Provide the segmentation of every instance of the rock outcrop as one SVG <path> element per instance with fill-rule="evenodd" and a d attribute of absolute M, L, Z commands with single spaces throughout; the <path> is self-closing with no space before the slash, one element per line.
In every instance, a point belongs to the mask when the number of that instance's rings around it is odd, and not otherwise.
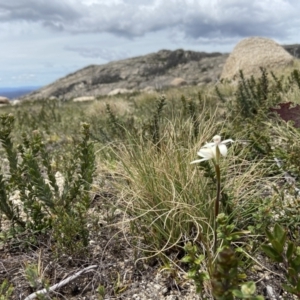
<path fill-rule="evenodd" d="M 83 102 L 94 101 L 96 98 L 93 96 L 83 96 L 75 98 L 74 97 L 73 102 Z"/>
<path fill-rule="evenodd" d="M 283 45 L 283 48 L 287 51 L 293 56 L 296 58 L 300 59 L 300 44 L 295 44 L 291 45 Z"/>
<path fill-rule="evenodd" d="M 177 87 L 187 85 L 186 79 L 185 81 L 183 78 L 175 78 L 171 81 L 170 85 L 173 86 Z"/>
<path fill-rule="evenodd" d="M 8 98 L 3 96 L 0 96 L 0 104 L 10 104 L 10 102 Z"/>
<path fill-rule="evenodd" d="M 121 94 L 131 93 L 135 91 L 134 90 L 130 90 L 122 88 L 119 88 L 115 89 L 108 93 L 108 96 L 112 96 L 116 95 Z"/>
<path fill-rule="evenodd" d="M 232 52 L 227 59 L 225 64 L 221 75 L 221 79 L 233 79 L 238 77 L 240 69 L 242 70 L 245 77 L 253 75 L 260 74 L 260 66 L 269 69 L 274 69 L 287 66 L 292 64 L 295 58 L 290 54 L 281 46 L 272 40 L 270 39 L 259 37 L 251 37 L 243 40 L 236 45 Z"/>
<path fill-rule="evenodd" d="M 91 96 L 106 95 L 117 89 L 140 90 L 151 87 L 158 89 L 171 86 L 174 79 L 181 78 L 189 85 L 196 85 L 204 80 L 204 78 L 210 78 L 210 81 L 216 81 L 220 74 L 224 63 L 228 55 L 227 54 L 186 51 L 180 49 L 175 51 L 163 50 L 147 55 L 113 62 L 103 65 L 92 65 L 73 73 L 21 98 L 24 99 L 39 99 L 48 98 L 52 96 L 69 99 L 84 96 Z"/>

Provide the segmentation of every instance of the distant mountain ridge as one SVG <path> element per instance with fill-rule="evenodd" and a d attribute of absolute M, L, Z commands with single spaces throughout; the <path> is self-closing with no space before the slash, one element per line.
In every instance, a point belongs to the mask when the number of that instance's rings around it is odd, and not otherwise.
<path fill-rule="evenodd" d="M 219 78 L 226 60 L 229 54 L 197 52 L 179 49 L 174 51 L 167 50 L 163 50 L 146 55 L 112 62 L 102 65 L 91 65 L 86 67 L 55 81 L 55 82 L 20 98 L 21 99 L 43 99 L 51 97 L 56 97 L 62 99 L 67 99 L 85 96 L 93 96 L 106 95 L 119 89 L 125 89 L 131 91 L 139 90 L 160 89 L 166 87 L 171 86 L 175 79 L 181 78 L 189 85 L 200 85 L 211 82 L 215 82 Z M 300 45 L 284 45 L 283 47 L 295 57 L 300 57 Z"/>

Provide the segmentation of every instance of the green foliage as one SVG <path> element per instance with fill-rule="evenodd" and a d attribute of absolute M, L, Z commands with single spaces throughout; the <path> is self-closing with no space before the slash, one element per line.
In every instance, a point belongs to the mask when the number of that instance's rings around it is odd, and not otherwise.
<path fill-rule="evenodd" d="M 22 109 L 17 110 L 16 113 L 17 126 L 23 131 L 29 132 L 36 129 L 45 130 L 45 132 L 49 134 L 51 131 L 51 124 L 61 124 L 62 121 L 61 108 L 62 103 L 57 100 L 46 100 L 41 102 L 41 106 L 39 107 L 33 103 L 28 103 L 29 108 L 25 109 L 23 106 Z"/>
<path fill-rule="evenodd" d="M 225 300 L 236 299 L 235 297 L 243 299 L 262 300 L 264 297 L 255 295 L 256 291 L 255 283 L 251 282 L 241 283 L 241 279 L 243 279 L 247 276 L 243 273 L 243 267 L 245 267 L 239 254 L 239 249 L 233 247 L 233 242 L 238 240 L 242 237 L 244 237 L 247 232 L 240 232 L 234 231 L 234 225 L 229 224 L 229 218 L 223 213 L 219 214 L 217 219 L 218 227 L 218 238 L 222 247 L 219 248 L 216 257 L 210 253 L 210 249 L 207 247 L 208 243 L 202 243 L 205 249 L 201 255 L 199 249 L 196 245 L 192 245 L 190 242 L 185 245 L 184 249 L 186 254 L 181 261 L 189 264 L 188 278 L 193 279 L 195 283 L 197 292 L 203 297 L 203 290 L 205 285 L 210 282 L 213 296 L 215 300 Z"/>
<path fill-rule="evenodd" d="M 191 244 L 193 243 L 189 242 L 184 246 L 184 248 L 186 255 L 180 260 L 184 263 L 188 263 L 189 265 L 189 270 L 187 274 L 187 278 L 194 280 L 196 287 L 196 292 L 202 296 L 202 293 L 204 282 L 209 280 L 209 276 L 208 272 L 204 271 L 202 271 L 203 267 L 203 260 L 205 259 L 205 255 L 203 254 L 199 254 L 199 251 L 197 246 Z"/>
<path fill-rule="evenodd" d="M 112 136 L 117 138 L 122 139 L 124 138 L 125 130 L 122 123 L 114 113 L 113 113 L 109 104 L 106 104 L 106 111 L 108 118 L 108 127 Z"/>
<path fill-rule="evenodd" d="M 285 124 L 276 124 L 274 127 L 274 156 L 281 160 L 283 164 L 283 168 L 289 172 L 293 177 L 298 178 L 300 175 L 300 146 L 299 142 L 300 134 L 299 129 L 295 128 L 289 123 Z M 275 142 L 281 140 L 280 144 Z"/>
<path fill-rule="evenodd" d="M 283 288 L 288 292 L 297 296 L 300 297 L 300 247 L 294 242 L 288 240 L 286 230 L 276 223 L 272 232 L 267 230 L 266 233 L 269 243 L 261 246 L 261 248 L 268 257 L 272 260 L 277 263 L 283 263 L 285 276 L 288 284 L 283 284 Z"/>
<path fill-rule="evenodd" d="M 39 262 L 36 264 L 26 264 L 24 268 L 24 276 L 27 281 L 32 289 L 36 291 L 39 290 L 46 289 L 47 292 L 49 292 L 49 281 L 48 279 L 43 272 L 43 268 L 41 260 L 41 257 L 39 257 Z M 45 300 L 49 298 L 49 295 L 42 293 L 43 294 L 39 293 L 35 297 L 40 300 Z"/>
<path fill-rule="evenodd" d="M 242 71 L 240 71 L 240 77 L 234 99 L 233 106 L 233 111 L 230 116 L 235 119 L 237 115 L 241 118 L 240 121 L 244 120 L 248 120 L 259 117 L 266 118 L 269 113 L 269 108 L 277 105 L 282 99 L 282 90 L 284 89 L 291 88 L 291 86 L 284 83 L 284 79 L 283 77 L 279 79 L 272 73 L 273 82 L 268 74 L 267 70 L 261 67 L 261 76 L 257 79 L 252 76 L 246 80 Z"/>
<path fill-rule="evenodd" d="M 292 84 L 296 84 L 299 89 L 300 89 L 300 71 L 298 69 L 294 69 L 290 75 L 288 79 L 289 80 L 289 84 L 292 85 Z"/>
<path fill-rule="evenodd" d="M 102 143 L 121 142 L 127 144 L 129 135 L 138 138 L 142 137 L 142 141 L 146 144 L 151 143 L 155 145 L 158 150 L 160 149 L 160 142 L 163 136 L 165 121 L 170 118 L 174 118 L 173 114 L 176 109 L 176 116 L 181 118 L 182 123 L 191 118 L 193 126 L 193 139 L 198 138 L 199 132 L 199 124 L 198 115 L 202 113 L 206 104 L 206 103 L 199 91 L 195 96 L 196 99 L 192 98 L 186 99 L 184 95 L 181 96 L 181 103 L 177 103 L 172 99 L 167 99 L 165 95 L 162 95 L 156 99 L 152 99 L 142 107 L 136 107 L 140 111 L 137 113 L 138 117 L 133 117 L 130 115 L 126 115 L 123 117 L 117 116 L 112 110 L 110 105 L 106 103 L 106 121 L 104 122 L 98 119 L 92 118 L 93 127 L 92 129 L 92 137 L 96 140 Z M 206 107 L 205 119 L 208 120 L 211 114 L 210 109 L 212 108 Z"/>
<path fill-rule="evenodd" d="M 108 174 L 117 174 L 118 179 L 109 179 L 119 197 L 117 203 L 110 203 L 115 208 L 121 208 L 130 219 L 130 238 L 137 246 L 139 255 L 157 258 L 165 264 L 188 268 L 188 277 L 194 280 L 198 293 L 217 299 L 245 299 L 260 300 L 255 284 L 247 279 L 255 260 L 250 258 L 263 253 L 279 264 L 286 276 L 285 288 L 288 293 L 299 296 L 299 197 L 296 192 L 299 187 L 300 165 L 299 130 L 293 127 L 293 123 L 283 121 L 269 110 L 281 102 L 288 101 L 299 103 L 300 77 L 298 70 L 294 70 L 286 77 L 261 69 L 261 77 L 245 78 L 241 71 L 237 87 L 224 82 L 212 89 L 195 87 L 176 90 L 166 90 L 166 96 L 133 94 L 128 97 L 119 95 L 117 100 L 124 100 L 130 109 L 123 114 L 116 113 L 112 98 L 100 97 L 92 104 L 54 101 L 28 102 L 11 110 L 13 114 L 0 116 L 0 130 L 2 169 L 0 173 L 0 202 L 1 220 L 8 219 L 12 226 L 8 232 L 1 230 L 1 241 L 20 241 L 18 233 L 22 231 L 28 241 L 35 245 L 39 233 L 46 233 L 50 238 L 51 248 L 58 257 L 65 254 L 74 257 L 86 255 L 90 233 L 87 225 L 91 186 L 95 172 L 95 166 L 98 161 Z M 231 138 L 236 141 L 230 147 L 226 159 L 220 160 L 220 204 L 218 218 L 214 214 L 217 177 L 211 161 L 192 166 L 188 163 L 195 159 L 197 149 L 218 133 L 224 139 Z M 29 284 L 36 289 L 42 279 L 38 266 L 26 265 L 25 271 Z M 125 288 L 120 282 L 119 276 L 112 288 L 120 294 Z M 99 284 L 98 295 L 103 298 L 106 291 Z M 294 181 L 288 184 L 283 177 L 288 173 Z M 86 120 L 92 125 L 82 124 L 80 133 L 78 123 Z M 280 168 L 274 163 L 274 156 L 283 164 Z M 218 222 L 216 236 L 213 226 L 214 219 Z M 178 279 L 175 266 L 171 277 Z M 275 223 L 274 231 L 264 231 Z M 64 182 L 59 184 L 58 170 Z M 100 113 L 95 108 L 103 107 Z M 182 261 L 177 261 L 186 253 Z M 90 139 L 97 142 L 96 146 Z"/>
<path fill-rule="evenodd" d="M 233 103 L 229 103 L 231 106 L 232 110 L 230 113 L 230 117 L 234 120 L 237 116 L 240 117 L 240 121 L 243 119 L 250 119 L 257 115 L 259 111 L 261 111 L 263 103 L 267 99 L 268 89 L 268 83 L 265 69 L 262 69 L 262 76 L 259 81 L 255 80 L 253 76 L 249 79 L 245 79 L 244 75 L 242 71 L 240 71 L 240 77 L 236 91 Z M 217 93 L 220 99 L 224 100 L 220 91 L 218 89 Z"/>
<path fill-rule="evenodd" d="M 202 98 L 200 91 L 198 94 L 198 104 L 195 100 L 191 99 L 187 100 L 183 94 L 181 97 L 181 101 L 183 106 L 182 109 L 183 117 L 192 119 L 191 120 L 193 125 L 193 138 L 196 140 L 198 138 L 199 132 L 199 127 L 200 123 L 198 119 L 199 112 L 200 113 L 201 113 L 204 107 L 204 102 Z"/>
<path fill-rule="evenodd" d="M 211 276 L 212 290 L 215 300 L 229 300 L 234 299 L 232 293 L 233 290 L 238 288 L 238 260 L 233 249 L 229 247 L 224 247 L 218 254 L 216 261 L 214 264 L 214 269 Z"/>
<path fill-rule="evenodd" d="M 143 130 L 143 134 L 144 138 L 148 139 L 148 134 L 150 137 L 150 139 L 155 146 L 156 146 L 157 150 L 161 150 L 161 128 L 160 130 L 161 124 L 161 118 L 164 106 L 166 105 L 166 100 L 165 96 L 161 96 L 157 103 L 156 107 L 151 119 L 144 126 Z"/>
<path fill-rule="evenodd" d="M 49 284 L 46 278 L 44 278 L 44 276 L 42 272 L 41 267 L 39 264 L 27 264 L 24 269 L 24 274 L 26 279 L 29 283 L 31 287 L 35 290 L 39 290 L 44 288 L 45 287 L 49 286 Z"/>
<path fill-rule="evenodd" d="M 12 285 L 10 285 L 8 281 L 6 279 L 1 283 L 0 288 L 0 300 L 9 300 L 12 294 L 14 289 Z"/>
<path fill-rule="evenodd" d="M 222 103 L 226 103 L 226 99 L 222 93 L 221 92 L 218 86 L 216 84 L 215 89 L 215 91 L 219 99 Z"/>
<path fill-rule="evenodd" d="M 64 238 L 69 244 L 74 235 L 74 231 L 77 231 L 76 235 L 82 244 L 87 247 L 88 232 L 86 226 L 87 218 L 86 214 L 90 202 L 89 193 L 95 169 L 95 158 L 93 144 L 89 142 L 89 124 L 82 124 L 82 136 L 80 140 L 74 144 L 74 149 L 73 156 L 69 162 L 67 167 L 61 175 L 64 181 L 59 188 L 55 171 L 52 166 L 52 158 L 50 153 L 47 149 L 41 133 L 37 130 L 33 131 L 31 135 L 23 134 L 21 144 L 15 147 L 11 137 L 13 130 L 14 117 L 11 115 L 1 115 L 0 140 L 8 162 L 8 168 L 4 174 L 0 174 L 0 192 L 1 198 L 0 209 L 13 224 L 17 224 L 23 229 L 30 229 L 36 232 L 43 232 L 52 227 L 54 222 L 54 229 L 58 229 L 61 233 L 65 234 Z M 66 227 L 71 223 L 73 226 L 71 231 Z M 72 236 L 68 236 L 69 231 Z"/>
<path fill-rule="evenodd" d="M 87 228 L 87 214 L 85 209 L 76 205 L 71 212 L 64 211 L 58 214 L 54 221 L 52 226 L 53 230 L 53 236 L 56 242 L 55 252 L 59 256 L 63 254 L 70 255 L 77 257 L 83 255 L 87 255 L 86 247 L 88 246 L 89 231 Z"/>
<path fill-rule="evenodd" d="M 105 294 L 105 287 L 103 285 L 99 285 L 97 289 L 98 297 L 99 300 L 104 300 Z"/>
<path fill-rule="evenodd" d="M 242 285 L 240 290 L 233 290 L 233 295 L 239 299 L 258 300 L 264 300 L 264 297 L 262 296 L 255 296 L 256 290 L 256 286 L 254 282 L 252 282 L 250 281 Z"/>
<path fill-rule="evenodd" d="M 111 104 L 106 104 L 106 120 L 104 121 L 94 117 L 92 119 L 93 128 L 91 129 L 92 133 L 92 138 L 102 143 L 120 143 L 118 142 L 126 143 L 128 140 L 128 133 L 136 137 L 141 133 L 145 142 L 151 141 L 153 143 L 159 148 L 160 132 L 160 126 L 163 109 L 166 104 L 166 98 L 162 95 L 156 102 L 154 107 L 149 107 L 146 113 L 147 115 L 144 119 L 142 115 L 140 115 L 140 120 L 137 120 L 131 116 L 126 116 L 122 118 L 116 115 L 111 108 Z M 149 111 L 151 112 L 149 117 Z"/>
<path fill-rule="evenodd" d="M 298 87 L 297 80 L 299 76 L 299 70 L 294 70 L 286 80 L 283 76 L 279 78 L 272 72 L 270 77 L 265 69 L 261 67 L 261 75 L 258 79 L 253 77 L 245 78 L 241 70 L 238 83 L 234 96 L 230 98 L 225 96 L 219 87 L 216 94 L 223 103 L 226 99 L 226 113 L 229 122 L 226 127 L 226 135 L 231 136 L 238 131 L 243 139 L 249 142 L 251 150 L 249 154 L 249 159 L 255 159 L 267 156 L 272 157 L 273 153 L 271 143 L 271 136 L 269 130 L 265 125 L 275 116 L 271 112 L 270 108 L 276 107 L 279 102 L 285 102 L 286 94 Z"/>

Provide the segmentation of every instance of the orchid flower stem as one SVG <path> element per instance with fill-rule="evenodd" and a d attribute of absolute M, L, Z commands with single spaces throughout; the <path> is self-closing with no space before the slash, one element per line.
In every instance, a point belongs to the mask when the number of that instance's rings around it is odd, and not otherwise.
<path fill-rule="evenodd" d="M 219 164 L 215 163 L 215 168 L 217 180 L 217 192 L 215 202 L 215 208 L 214 225 L 214 253 L 216 253 L 217 247 L 217 219 L 219 212 L 219 208 L 221 189 L 220 171 L 220 167 Z"/>

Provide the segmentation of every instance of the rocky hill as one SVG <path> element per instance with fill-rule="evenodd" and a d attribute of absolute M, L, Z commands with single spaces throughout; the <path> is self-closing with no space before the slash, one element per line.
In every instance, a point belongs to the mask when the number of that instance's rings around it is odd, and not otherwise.
<path fill-rule="evenodd" d="M 20 99 L 36 99 L 48 98 L 52 96 L 60 98 L 71 98 L 83 96 L 91 96 L 106 95 L 117 89 L 138 90 L 158 89 L 173 85 L 183 84 L 194 85 L 215 81 L 219 76 L 228 54 L 185 51 L 180 49 L 174 51 L 164 50 L 146 55 L 112 62 L 102 65 L 91 65 L 56 81 L 55 82 L 25 96 Z M 177 78 L 181 78 L 184 80 L 173 80 Z"/>
<path fill-rule="evenodd" d="M 174 51 L 164 50 L 146 55 L 112 62 L 102 65 L 91 65 L 56 81 L 55 82 L 25 96 L 20 99 L 41 99 L 48 98 L 52 96 L 62 99 L 67 99 L 85 96 L 91 96 L 106 95 L 110 93 L 114 93 L 120 88 L 122 92 L 126 91 L 160 89 L 166 87 L 186 84 L 189 85 L 201 85 L 211 82 L 215 82 L 220 76 L 224 64 L 229 54 L 187 51 L 180 49 Z M 285 45 L 284 48 L 294 56 L 299 57 L 300 49 L 300 45 Z"/>
<path fill-rule="evenodd" d="M 283 45 L 283 48 L 287 51 L 292 55 L 297 58 L 300 59 L 300 44 L 295 44 L 291 45 Z"/>

